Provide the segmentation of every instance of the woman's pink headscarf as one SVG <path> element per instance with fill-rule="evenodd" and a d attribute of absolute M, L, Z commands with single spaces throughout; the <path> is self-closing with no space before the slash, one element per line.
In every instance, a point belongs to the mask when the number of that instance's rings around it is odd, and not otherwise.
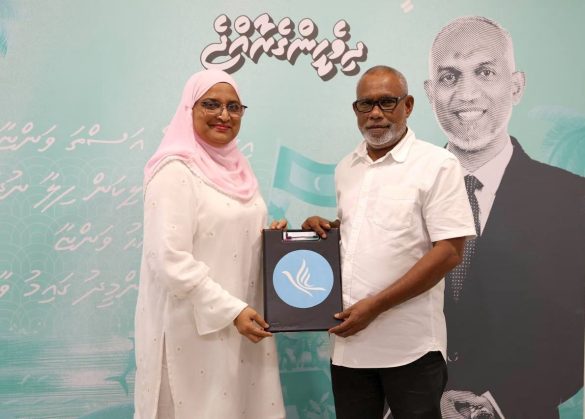
<path fill-rule="evenodd" d="M 144 188 L 160 168 L 163 161 L 180 160 L 184 162 L 207 183 L 211 186 L 232 197 L 246 201 L 252 198 L 258 189 L 257 180 L 246 159 L 237 147 L 236 139 L 221 147 L 216 147 L 207 143 L 195 133 L 192 118 L 192 109 L 197 100 L 201 97 L 214 85 L 222 82 L 229 83 L 236 91 L 239 98 L 239 90 L 233 78 L 223 71 L 212 69 L 198 72 L 191 76 L 184 88 L 181 101 L 175 114 L 157 150 L 147 163 L 144 170 Z"/>

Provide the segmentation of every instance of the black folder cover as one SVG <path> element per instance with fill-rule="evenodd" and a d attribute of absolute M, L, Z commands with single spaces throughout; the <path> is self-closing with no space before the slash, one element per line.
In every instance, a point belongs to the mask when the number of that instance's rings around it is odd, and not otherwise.
<path fill-rule="evenodd" d="M 341 281 L 339 243 L 339 229 L 330 229 L 325 240 L 312 231 L 290 230 L 265 230 L 263 232 L 264 294 L 264 309 L 265 319 L 270 325 L 268 330 L 272 332 L 297 331 L 310 331 L 327 330 L 341 322 L 332 316 L 342 310 Z"/>

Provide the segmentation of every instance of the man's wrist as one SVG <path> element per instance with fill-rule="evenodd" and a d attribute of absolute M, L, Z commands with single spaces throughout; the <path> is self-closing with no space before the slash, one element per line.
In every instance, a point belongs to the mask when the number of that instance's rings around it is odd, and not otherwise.
<path fill-rule="evenodd" d="M 376 316 L 378 316 L 387 310 L 387 304 L 382 293 L 379 293 L 369 298 L 371 298 L 372 305 L 371 306 Z"/>

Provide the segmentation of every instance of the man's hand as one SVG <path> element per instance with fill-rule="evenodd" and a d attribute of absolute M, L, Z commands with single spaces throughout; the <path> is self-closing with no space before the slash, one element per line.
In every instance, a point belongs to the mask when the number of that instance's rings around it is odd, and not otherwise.
<path fill-rule="evenodd" d="M 301 228 L 305 230 L 312 230 L 316 232 L 321 238 L 325 239 L 327 236 L 326 231 L 330 230 L 333 227 L 338 227 L 338 221 L 331 222 L 321 217 L 317 216 L 311 216 L 304 221 Z"/>
<path fill-rule="evenodd" d="M 234 324 L 240 334 L 244 336 L 254 343 L 256 343 L 266 337 L 273 336 L 270 332 L 265 331 L 264 328 L 270 327 L 267 322 L 252 308 L 248 306 L 241 311 L 234 321 Z"/>
<path fill-rule="evenodd" d="M 329 332 L 345 338 L 355 334 L 367 327 L 380 313 L 372 296 L 358 301 L 353 305 L 341 312 L 335 314 L 335 318 L 340 319 L 344 319 L 342 323 L 330 329 Z"/>
<path fill-rule="evenodd" d="M 450 390 L 443 393 L 441 400 L 441 413 L 443 419 L 493 419 L 497 417 L 493 407 L 486 397 L 480 396 L 468 391 Z"/>
<path fill-rule="evenodd" d="M 275 220 L 271 223 L 269 228 L 271 229 L 275 229 L 282 230 L 286 228 L 288 223 L 286 219 L 282 219 L 278 220 Z"/>

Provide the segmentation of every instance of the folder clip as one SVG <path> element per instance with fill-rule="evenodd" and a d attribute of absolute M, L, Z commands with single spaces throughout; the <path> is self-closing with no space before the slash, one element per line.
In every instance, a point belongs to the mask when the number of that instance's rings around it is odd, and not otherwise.
<path fill-rule="evenodd" d="M 283 241 L 287 242 L 292 241 L 316 241 L 321 240 L 319 236 L 316 232 L 312 231 L 283 231 L 282 236 Z"/>

